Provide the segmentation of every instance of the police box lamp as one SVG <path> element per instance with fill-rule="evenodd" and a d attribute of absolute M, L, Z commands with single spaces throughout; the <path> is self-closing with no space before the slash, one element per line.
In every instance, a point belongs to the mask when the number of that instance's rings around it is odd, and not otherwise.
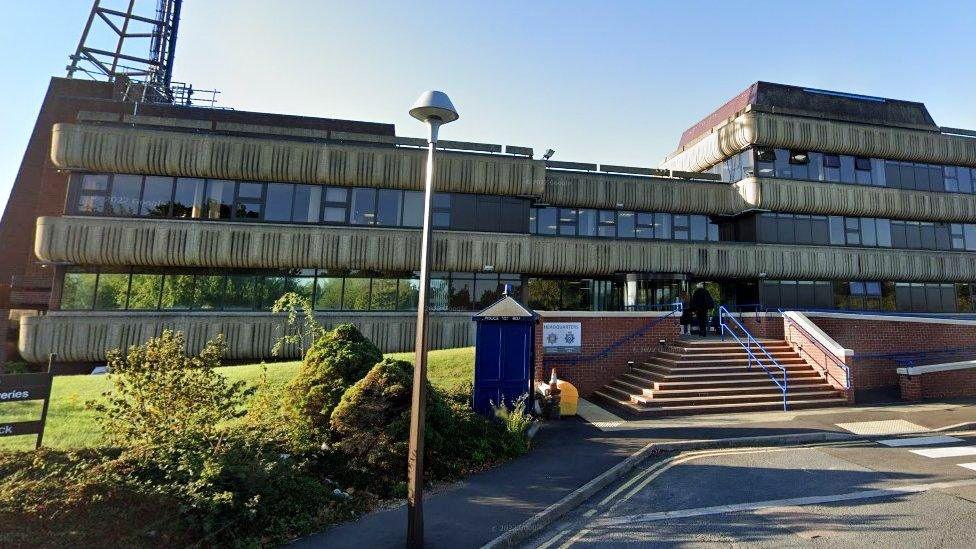
<path fill-rule="evenodd" d="M 440 91 L 432 90 L 422 93 L 409 111 L 410 116 L 427 124 L 429 131 L 428 141 L 436 144 L 440 125 L 452 122 L 459 118 L 459 114 L 446 94 Z"/>

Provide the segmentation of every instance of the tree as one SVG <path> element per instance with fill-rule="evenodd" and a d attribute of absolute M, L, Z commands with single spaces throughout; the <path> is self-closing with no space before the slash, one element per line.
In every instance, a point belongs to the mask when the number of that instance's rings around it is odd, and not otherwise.
<path fill-rule="evenodd" d="M 295 345 L 299 347 L 300 356 L 304 358 L 307 350 L 312 344 L 326 332 L 325 328 L 316 320 L 310 301 L 294 292 L 288 292 L 276 300 L 272 307 L 272 313 L 287 313 L 284 324 L 281 328 L 281 335 L 276 340 L 272 350 L 272 355 L 276 356 L 280 355 L 286 345 Z"/>

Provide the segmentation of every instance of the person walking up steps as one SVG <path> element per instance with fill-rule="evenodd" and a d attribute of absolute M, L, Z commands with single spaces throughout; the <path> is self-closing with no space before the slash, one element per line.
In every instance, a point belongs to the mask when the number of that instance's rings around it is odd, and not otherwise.
<path fill-rule="evenodd" d="M 680 335 L 691 335 L 691 326 L 693 322 L 693 312 L 691 309 L 687 291 L 682 291 L 679 296 L 679 300 L 682 306 L 682 310 L 679 322 L 680 326 Z"/>
<path fill-rule="evenodd" d="M 715 304 L 711 295 L 705 288 L 703 282 L 698 282 L 691 299 L 690 308 L 694 311 L 699 329 L 699 334 L 702 338 L 707 336 L 708 316 L 708 311 L 713 308 Z"/>

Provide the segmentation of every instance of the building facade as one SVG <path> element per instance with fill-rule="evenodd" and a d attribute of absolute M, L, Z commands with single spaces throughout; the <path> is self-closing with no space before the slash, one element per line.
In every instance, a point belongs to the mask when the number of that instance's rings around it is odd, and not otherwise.
<path fill-rule="evenodd" d="M 434 348 L 473 344 L 471 314 L 498 298 L 504 285 L 512 285 L 530 307 L 541 310 L 642 311 L 671 304 L 692 282 L 703 281 L 722 303 L 744 307 L 971 313 L 976 306 L 976 133 L 936 126 L 923 104 L 758 82 L 684 133 L 677 148 L 657 169 L 541 160 L 525 147 L 445 141 L 436 168 L 431 335 Z M 25 360 L 88 363 L 103 360 L 107 349 L 128 346 L 168 328 L 184 329 L 193 347 L 220 332 L 228 338 L 230 359 L 267 358 L 282 320 L 268 310 L 278 296 L 292 290 L 309 298 L 325 325 L 351 321 L 387 351 L 412 347 L 417 300 L 424 141 L 396 136 L 392 125 L 118 101 L 110 84 L 53 79 L 0 227 L 4 249 L 0 277 L 16 350 Z"/>

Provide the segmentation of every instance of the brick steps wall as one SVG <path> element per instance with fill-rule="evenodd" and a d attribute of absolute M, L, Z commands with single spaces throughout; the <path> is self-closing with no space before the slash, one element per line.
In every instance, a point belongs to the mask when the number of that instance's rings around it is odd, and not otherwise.
<path fill-rule="evenodd" d="M 745 350 L 733 342 L 677 340 L 653 355 L 645 362 L 632 362 L 624 373 L 593 393 L 591 399 L 632 415 L 643 417 L 748 411 L 783 410 L 783 393 L 762 368 L 754 364 L 750 370 Z M 836 406 L 848 403 L 846 396 L 834 388 L 783 341 L 770 341 L 763 344 L 786 370 L 788 387 L 787 403 L 790 409 Z M 775 368 L 769 368 L 778 381 L 783 373 Z"/>

